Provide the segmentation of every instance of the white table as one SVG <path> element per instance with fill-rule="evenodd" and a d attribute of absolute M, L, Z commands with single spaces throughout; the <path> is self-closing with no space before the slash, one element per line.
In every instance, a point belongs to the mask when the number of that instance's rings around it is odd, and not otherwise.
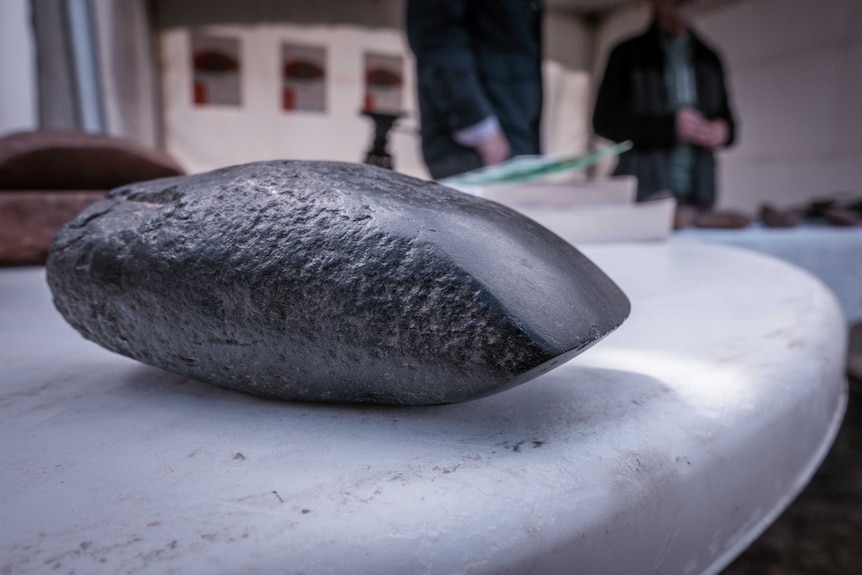
<path fill-rule="evenodd" d="M 357 407 L 295 404 L 257 399 L 179 377 L 110 353 L 78 337 L 52 309 L 42 269 L 0 271 L 0 573 L 491 573 L 716 573 L 749 544 L 789 503 L 807 482 L 832 442 L 845 408 L 843 318 L 832 294 L 810 276 L 777 260 L 720 246 L 673 243 L 592 247 L 585 251 L 627 290 L 633 304 L 633 315 L 619 331 L 582 356 L 528 384 L 488 398 L 460 405 L 422 408 Z"/>
<path fill-rule="evenodd" d="M 844 228 L 812 223 L 805 223 L 797 227 L 786 229 L 771 229 L 758 224 L 739 230 L 707 229 L 689 228 L 675 232 L 673 240 L 693 240 L 719 243 L 749 249 L 779 258 L 803 268 L 823 281 L 836 295 L 849 323 L 862 322 L 862 228 Z"/>

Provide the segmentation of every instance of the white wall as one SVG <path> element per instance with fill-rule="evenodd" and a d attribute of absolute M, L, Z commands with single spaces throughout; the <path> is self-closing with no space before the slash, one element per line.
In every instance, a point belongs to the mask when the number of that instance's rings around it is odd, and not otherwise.
<path fill-rule="evenodd" d="M 545 11 L 543 34 L 543 44 L 544 58 L 558 63 L 570 70 L 588 71 L 592 65 L 592 31 L 581 16 L 569 10 L 547 7 Z"/>
<path fill-rule="evenodd" d="M 0 137 L 12 132 L 36 128 L 38 119 L 36 89 L 35 61 L 29 0 L 0 0 Z"/>
<path fill-rule="evenodd" d="M 721 5 L 696 17 L 697 28 L 723 52 L 740 127 L 739 142 L 735 148 L 720 155 L 720 206 L 753 211 L 765 200 L 783 206 L 803 202 L 809 198 L 844 190 L 862 193 L 862 3 L 858 0 L 743 0 Z M 646 19 L 646 11 L 641 6 L 622 10 L 609 19 L 600 30 L 601 62 L 598 69 L 603 70 L 608 46 L 620 37 L 642 26 Z"/>
<path fill-rule="evenodd" d="M 590 123 L 590 74 L 583 70 L 572 70 L 555 61 L 545 61 L 543 68 L 544 82 L 544 96 L 542 122 L 542 152 L 551 155 L 581 155 L 587 150 L 591 128 Z"/>
<path fill-rule="evenodd" d="M 542 151 L 547 154 L 560 155 L 574 155 L 584 153 L 588 147 L 590 132 L 589 116 L 591 104 L 590 93 L 591 88 L 590 71 L 592 64 L 592 47 L 593 33 L 580 16 L 567 10 L 548 7 L 545 12 L 544 29 L 544 102 L 542 124 Z"/>
<path fill-rule="evenodd" d="M 240 38 L 242 107 L 194 107 L 191 102 L 191 74 L 190 33 L 188 28 L 172 28 L 162 32 L 161 39 L 165 147 L 190 171 L 200 171 L 233 164 L 281 158 L 332 160 L 361 162 L 370 146 L 373 132 L 371 120 L 359 115 L 363 100 L 363 55 L 365 51 L 409 55 L 403 35 L 396 30 L 370 29 L 353 26 L 309 26 L 285 24 L 206 26 L 204 30 Z M 280 98 L 280 46 L 282 42 L 296 42 L 327 46 L 327 113 L 282 112 Z M 396 170 L 423 178 L 427 174 L 420 156 L 418 135 L 407 128 L 417 126 L 413 80 L 414 66 L 408 57 L 404 65 L 405 81 L 404 107 L 410 116 L 390 138 L 390 152 L 395 156 Z"/>
<path fill-rule="evenodd" d="M 404 108 L 408 115 L 390 137 L 390 151 L 395 158 L 396 170 L 418 177 L 428 177 L 421 157 L 413 62 L 403 31 L 396 28 L 372 28 L 353 25 L 315 25 L 281 22 L 260 25 L 246 24 L 212 25 L 194 29 L 226 34 L 240 39 L 242 107 L 194 107 L 191 102 L 190 26 L 168 26 L 160 32 L 162 98 L 165 146 L 189 171 L 196 172 L 239 163 L 280 158 L 362 161 L 372 139 L 372 121 L 358 115 L 363 95 L 362 60 L 365 50 L 404 56 Z M 545 62 L 545 97 L 543 148 L 546 153 L 568 155 L 584 153 L 589 138 L 589 74 L 583 69 L 589 62 L 590 31 L 577 18 L 563 14 L 546 26 L 546 50 L 557 58 Z M 280 43 L 295 42 L 328 46 L 327 113 L 282 112 L 280 104 Z"/>

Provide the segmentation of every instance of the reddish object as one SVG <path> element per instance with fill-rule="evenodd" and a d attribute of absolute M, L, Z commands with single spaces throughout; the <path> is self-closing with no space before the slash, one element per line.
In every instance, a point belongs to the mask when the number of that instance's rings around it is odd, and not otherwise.
<path fill-rule="evenodd" d="M 389 88 L 399 86 L 401 85 L 402 81 L 401 75 L 393 71 L 381 68 L 374 68 L 366 71 L 366 83 L 371 86 L 384 87 Z"/>
<path fill-rule="evenodd" d="M 284 88 L 282 95 L 282 104 L 283 110 L 296 110 L 296 99 L 295 92 L 289 88 Z"/>
<path fill-rule="evenodd" d="M 136 182 L 184 174 L 183 169 L 164 151 L 146 146 L 132 140 L 72 131 L 40 130 L 13 134 L 0 139 L 0 195 L 5 190 L 15 191 L 30 190 L 106 190 Z"/>
<path fill-rule="evenodd" d="M 293 60 L 285 63 L 283 69 L 283 74 L 285 78 L 303 80 L 315 80 L 324 78 L 324 69 L 312 62 L 304 60 Z"/>
<path fill-rule="evenodd" d="M 228 54 L 222 52 L 209 50 L 211 51 L 203 51 L 195 53 L 193 59 L 194 67 L 195 71 L 220 73 L 231 72 L 235 72 L 239 70 L 239 63 L 235 58 Z"/>
<path fill-rule="evenodd" d="M 183 169 L 165 152 L 130 140 L 101 135 L 69 131 L 41 130 L 11 134 L 0 139 L 0 266 L 43 264 L 56 231 L 89 205 L 103 198 L 107 190 L 135 182 L 182 175 Z"/>
<path fill-rule="evenodd" d="M 207 96 L 206 87 L 202 81 L 195 81 L 193 85 L 193 104 L 199 105 L 206 104 L 208 99 Z"/>
<path fill-rule="evenodd" d="M 374 111 L 374 104 L 375 106 L 374 98 L 370 95 L 366 94 L 365 97 L 364 102 L 364 106 L 363 110 L 366 111 Z"/>
<path fill-rule="evenodd" d="M 695 226 L 701 228 L 724 229 L 739 229 L 747 227 L 751 223 L 751 218 L 743 213 L 730 210 L 709 210 L 711 211 L 700 212 L 695 215 L 694 220 Z"/>
<path fill-rule="evenodd" d="M 36 191 L 7 192 L 0 193 L 0 266 L 9 265 L 40 265 L 45 262 L 51 242 L 58 229 L 73 218 L 86 207 L 104 197 L 105 191 Z"/>

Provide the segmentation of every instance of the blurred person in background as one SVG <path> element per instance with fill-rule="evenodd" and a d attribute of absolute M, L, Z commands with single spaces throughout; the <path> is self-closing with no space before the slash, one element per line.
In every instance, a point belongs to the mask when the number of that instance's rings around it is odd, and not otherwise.
<path fill-rule="evenodd" d="M 699 210 L 711 210 L 716 200 L 716 163 L 714 151 L 734 143 L 736 128 L 720 56 L 691 29 L 689 11 L 695 0 L 649 0 L 653 20 L 646 31 L 615 46 L 610 54 L 597 97 L 592 126 L 596 134 L 613 141 L 631 140 L 634 148 L 620 156 L 615 175 L 635 175 L 638 179 L 638 201 L 662 191 L 672 191 L 680 206 L 691 206 Z"/>
<path fill-rule="evenodd" d="M 407 7 L 407 37 L 415 57 L 423 158 L 433 178 L 440 179 L 501 162 L 513 156 L 540 153 L 540 125 L 542 108 L 541 33 L 543 5 L 540 0 L 409 0 Z"/>

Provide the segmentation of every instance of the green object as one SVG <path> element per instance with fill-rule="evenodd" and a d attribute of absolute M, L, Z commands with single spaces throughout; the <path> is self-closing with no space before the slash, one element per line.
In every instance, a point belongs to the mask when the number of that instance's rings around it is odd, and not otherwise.
<path fill-rule="evenodd" d="M 499 164 L 482 168 L 448 178 L 442 179 L 438 182 L 448 186 L 480 186 L 498 184 L 520 183 L 559 173 L 581 170 L 607 157 L 618 155 L 632 148 L 632 141 L 625 141 L 614 145 L 599 149 L 583 156 L 559 157 L 535 156 L 520 156 Z"/>

